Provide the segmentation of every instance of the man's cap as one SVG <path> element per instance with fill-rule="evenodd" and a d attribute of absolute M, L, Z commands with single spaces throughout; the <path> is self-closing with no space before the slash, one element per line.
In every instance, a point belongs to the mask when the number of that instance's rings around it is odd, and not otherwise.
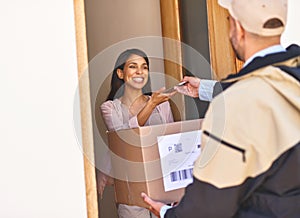
<path fill-rule="evenodd" d="M 263 36 L 274 36 L 282 34 L 284 30 L 286 25 L 287 13 L 287 0 L 218 0 L 219 5 L 227 9 L 232 17 L 240 22 L 244 29 L 249 32 L 257 34 Z"/>

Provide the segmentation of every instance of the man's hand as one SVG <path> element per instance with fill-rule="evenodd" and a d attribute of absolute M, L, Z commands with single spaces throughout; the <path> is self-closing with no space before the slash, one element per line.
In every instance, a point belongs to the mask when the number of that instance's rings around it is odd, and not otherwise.
<path fill-rule="evenodd" d="M 198 92 L 200 85 L 200 79 L 196 77 L 193 77 L 185 76 L 182 81 L 186 81 L 189 83 L 187 83 L 183 86 L 176 86 L 173 88 L 179 92 L 179 93 L 190 96 L 191 97 L 195 97 L 193 98 L 199 97 L 199 93 Z"/>
<path fill-rule="evenodd" d="M 158 217 L 160 217 L 160 212 L 161 208 L 165 205 L 164 203 L 152 200 L 151 198 L 144 193 L 141 193 L 141 197 L 143 198 L 144 202 L 148 204 L 149 206 L 149 208 L 148 209 Z"/>

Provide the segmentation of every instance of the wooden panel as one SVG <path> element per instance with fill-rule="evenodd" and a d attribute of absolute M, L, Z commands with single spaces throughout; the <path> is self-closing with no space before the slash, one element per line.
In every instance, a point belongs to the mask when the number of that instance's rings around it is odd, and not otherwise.
<path fill-rule="evenodd" d="M 243 66 L 244 62 L 239 60 L 236 58 L 236 72 L 239 72 Z"/>
<path fill-rule="evenodd" d="M 75 25 L 76 31 L 76 42 L 77 52 L 78 72 L 79 83 L 80 103 L 81 117 L 82 137 L 82 143 L 84 154 L 84 161 L 85 179 L 86 189 L 87 215 L 88 218 L 98 218 L 98 203 L 97 196 L 96 179 L 95 172 L 93 140 L 92 123 L 91 109 L 90 90 L 89 82 L 88 73 L 83 73 L 87 71 L 88 63 L 87 47 L 86 34 L 85 17 L 84 8 L 84 0 L 74 0 Z"/>
<path fill-rule="evenodd" d="M 179 81 L 183 79 L 182 64 L 182 56 L 180 27 L 179 10 L 179 5 L 178 0 L 160 0 L 161 14 L 162 32 L 162 36 L 166 38 L 163 40 L 164 56 L 165 60 L 164 63 L 166 78 L 166 86 L 169 87 L 173 86 L 175 80 Z M 185 115 L 184 96 L 177 94 L 172 99 L 171 106 L 175 121 L 185 120 Z"/>
<path fill-rule="evenodd" d="M 230 43 L 229 37 L 229 22 L 228 17 L 229 15 L 227 10 L 219 6 L 217 0 L 207 0 L 208 24 L 209 41 L 210 49 L 210 54 L 211 64 L 215 74 L 214 79 L 220 80 L 230 74 L 235 73 L 241 68 L 242 64 L 239 60 L 237 60 Z"/>

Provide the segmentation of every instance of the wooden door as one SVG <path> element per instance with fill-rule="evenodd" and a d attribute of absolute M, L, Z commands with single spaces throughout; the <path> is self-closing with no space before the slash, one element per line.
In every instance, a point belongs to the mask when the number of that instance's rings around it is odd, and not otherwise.
<path fill-rule="evenodd" d="M 94 146 L 93 137 L 91 108 L 90 93 L 90 88 L 88 74 L 84 73 L 88 66 L 87 44 L 86 37 L 85 12 L 84 14 L 84 0 L 74 0 L 74 7 L 76 36 L 76 40 L 77 56 L 79 85 L 80 101 L 81 120 L 82 140 L 82 146 L 84 158 L 85 183 L 86 189 L 87 215 L 88 218 L 98 218 L 98 204 L 96 182 L 95 168 L 94 157 Z"/>
<path fill-rule="evenodd" d="M 230 43 L 228 35 L 229 35 L 229 15 L 227 10 L 219 6 L 217 0 L 207 0 L 208 27 L 209 40 L 210 50 L 210 56 L 212 68 L 214 71 L 214 79 L 220 80 L 224 78 L 228 75 L 237 72 L 241 68 L 243 63 L 241 61 L 237 60 Z"/>
<path fill-rule="evenodd" d="M 210 60 L 212 68 L 214 72 L 213 79 L 219 80 L 224 78 L 228 75 L 237 72 L 241 68 L 243 63 L 236 58 L 230 43 L 228 35 L 229 33 L 229 22 L 228 17 L 229 15 L 227 10 L 219 6 L 217 0 L 207 0 L 208 31 L 210 52 Z M 162 32 L 163 37 L 171 38 L 176 40 L 181 41 L 181 37 L 180 14 L 180 0 L 166 0 L 168 1 L 160 0 L 161 8 Z M 179 80 L 183 78 L 181 66 L 170 63 L 166 61 L 165 64 L 165 71 L 167 75 L 171 75 Z M 180 48 L 171 48 L 165 47 L 165 56 L 177 55 L 180 61 L 182 58 L 182 52 Z"/>
<path fill-rule="evenodd" d="M 162 36 L 166 38 L 163 40 L 164 58 L 165 58 L 164 62 L 165 74 L 167 75 L 166 80 L 166 87 L 170 87 L 174 85 L 174 80 L 180 81 L 183 77 L 182 62 L 182 50 L 180 45 L 181 39 L 181 35 L 179 7 L 179 0 L 160 0 L 161 14 Z M 170 102 L 175 122 L 176 121 L 185 120 L 185 114 L 184 97 L 181 95 L 175 95 Z M 173 40 L 167 40 L 171 38 Z M 175 61 L 169 61 L 173 59 Z"/>

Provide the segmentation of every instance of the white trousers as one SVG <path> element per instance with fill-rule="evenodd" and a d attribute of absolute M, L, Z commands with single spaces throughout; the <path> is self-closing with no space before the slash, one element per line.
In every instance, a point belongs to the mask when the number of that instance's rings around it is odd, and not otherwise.
<path fill-rule="evenodd" d="M 157 218 L 156 216 L 147 209 L 142 207 L 136 206 L 131 206 L 123 204 L 119 204 L 118 207 L 118 214 L 119 218 Z"/>

